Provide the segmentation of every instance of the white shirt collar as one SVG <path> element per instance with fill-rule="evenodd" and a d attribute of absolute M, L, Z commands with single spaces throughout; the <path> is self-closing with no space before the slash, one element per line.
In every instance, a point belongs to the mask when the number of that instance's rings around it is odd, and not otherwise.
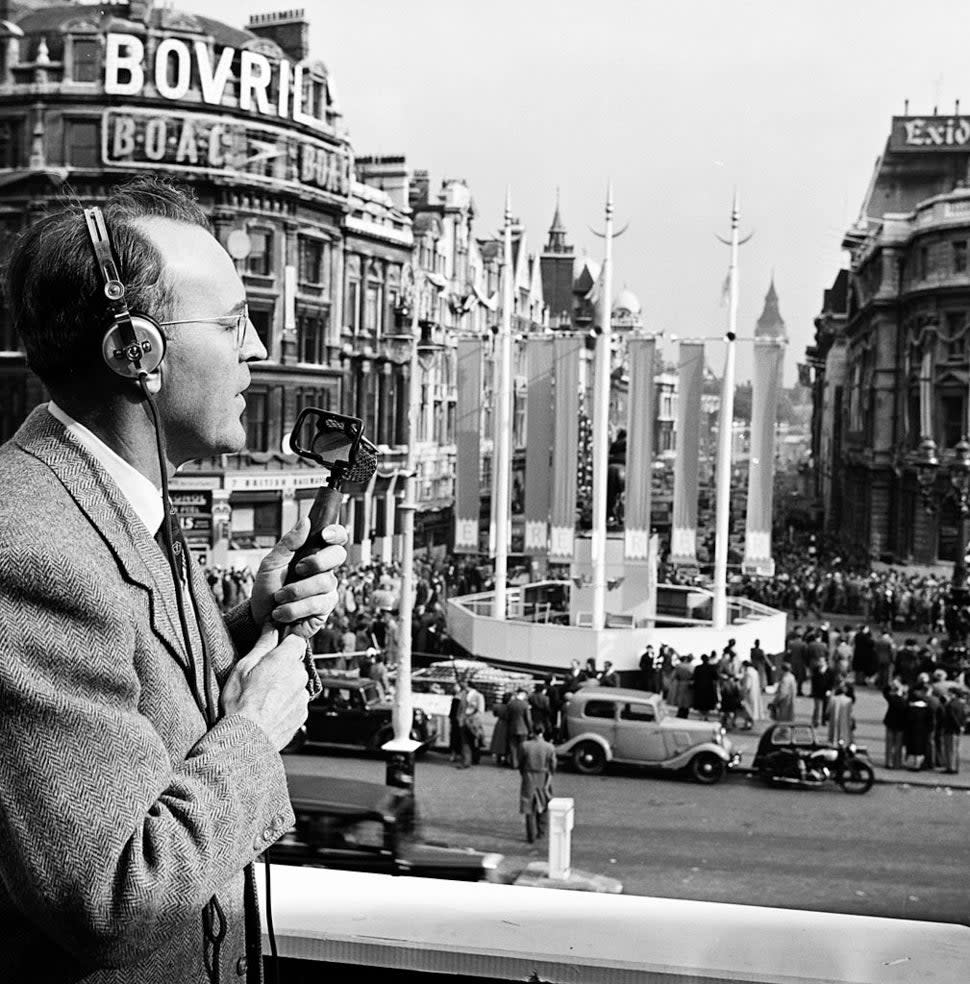
<path fill-rule="evenodd" d="M 65 428 L 72 437 L 94 456 L 116 483 L 138 517 L 143 523 L 150 534 L 154 536 L 161 524 L 164 513 L 160 490 L 147 478 L 119 455 L 85 426 L 71 417 L 52 401 L 48 402 L 48 410 Z"/>

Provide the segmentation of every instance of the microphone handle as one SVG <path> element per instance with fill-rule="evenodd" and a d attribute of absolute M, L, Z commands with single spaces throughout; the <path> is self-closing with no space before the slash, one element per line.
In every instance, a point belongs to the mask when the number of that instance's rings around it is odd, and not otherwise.
<path fill-rule="evenodd" d="M 295 553 L 288 567 L 285 583 L 289 583 L 298 577 L 295 573 L 295 567 L 302 559 L 318 550 L 325 545 L 321 535 L 323 529 L 339 521 L 343 496 L 341 491 L 328 485 L 318 489 L 309 513 L 311 528 L 306 541 Z"/>

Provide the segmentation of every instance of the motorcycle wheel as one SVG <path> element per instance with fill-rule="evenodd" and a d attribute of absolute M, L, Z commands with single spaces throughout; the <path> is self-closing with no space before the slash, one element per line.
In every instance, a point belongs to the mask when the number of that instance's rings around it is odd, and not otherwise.
<path fill-rule="evenodd" d="M 858 760 L 848 760 L 840 780 L 840 784 L 844 792 L 852 794 L 863 794 L 869 791 L 874 783 L 874 772 L 868 764 Z"/>

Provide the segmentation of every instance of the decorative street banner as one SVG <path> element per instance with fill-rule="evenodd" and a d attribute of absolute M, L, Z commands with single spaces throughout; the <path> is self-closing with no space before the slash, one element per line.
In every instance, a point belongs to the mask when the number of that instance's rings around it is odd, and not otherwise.
<path fill-rule="evenodd" d="M 696 540 L 698 509 L 701 402 L 704 359 L 704 344 L 694 342 L 681 342 L 679 346 L 678 379 L 678 407 L 676 431 L 676 451 L 674 475 L 674 495 L 670 563 L 693 566 L 697 565 Z"/>
<path fill-rule="evenodd" d="M 477 553 L 479 549 L 479 524 L 481 487 L 480 464 L 483 389 L 482 380 L 483 339 L 471 337 L 459 337 L 457 345 L 456 467 L 455 486 L 455 551 L 459 553 Z"/>
<path fill-rule="evenodd" d="M 653 456 L 653 433 L 655 420 L 654 389 L 655 339 L 631 337 L 628 341 L 629 371 L 628 420 L 626 454 L 624 518 L 624 557 L 631 561 L 647 562 L 651 519 L 651 480 Z"/>
<path fill-rule="evenodd" d="M 553 340 L 550 336 L 529 336 L 526 341 L 526 366 L 527 382 L 526 415 L 525 490 L 524 501 L 525 509 L 524 553 L 545 555 L 548 551 L 554 421 L 552 397 Z"/>
<path fill-rule="evenodd" d="M 554 428 L 551 523 L 549 559 L 560 562 L 570 561 L 574 558 L 578 459 L 579 369 L 584 346 L 583 337 L 571 335 L 553 338 L 554 403 L 555 413 Z"/>
<path fill-rule="evenodd" d="M 775 423 L 783 370 L 784 343 L 760 339 L 755 341 L 748 488 L 743 571 L 771 577 L 775 574 L 771 543 L 775 446 Z"/>

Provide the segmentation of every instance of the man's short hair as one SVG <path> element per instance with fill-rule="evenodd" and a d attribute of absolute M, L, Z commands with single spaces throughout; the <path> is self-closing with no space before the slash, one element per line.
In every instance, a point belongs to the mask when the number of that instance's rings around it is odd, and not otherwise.
<path fill-rule="evenodd" d="M 29 366 L 45 384 L 56 388 L 86 376 L 101 360 L 101 339 L 109 319 L 103 288 L 83 215 L 84 202 L 67 199 L 59 210 L 43 217 L 24 231 L 14 245 L 7 268 L 6 291 L 14 329 L 24 348 Z M 118 186 L 100 206 L 112 241 L 129 310 L 167 321 L 172 299 L 170 286 L 163 275 L 162 260 L 156 247 L 135 224 L 141 218 L 160 217 L 193 224 L 211 231 L 210 221 L 191 191 L 157 177 L 144 177 Z"/>

